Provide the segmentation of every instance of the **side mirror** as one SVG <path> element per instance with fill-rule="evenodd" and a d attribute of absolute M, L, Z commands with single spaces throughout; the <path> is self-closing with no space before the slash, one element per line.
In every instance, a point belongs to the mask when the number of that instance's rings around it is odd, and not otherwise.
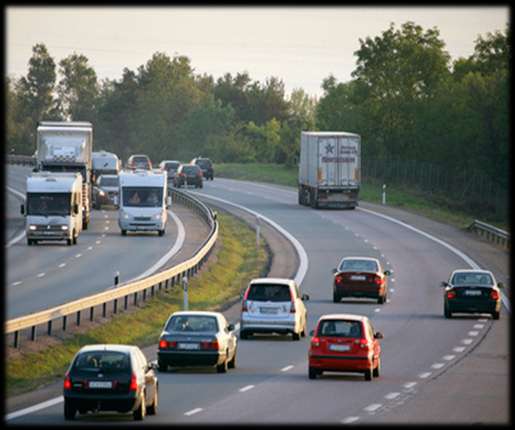
<path fill-rule="evenodd" d="M 24 204 L 21 204 L 20 209 L 21 216 L 22 215 L 26 214 L 25 213 L 25 211 Z"/>
<path fill-rule="evenodd" d="M 310 336 L 314 336 L 314 330 L 311 330 L 309 333 Z"/>
<path fill-rule="evenodd" d="M 233 331 L 235 328 L 233 324 L 228 324 L 227 327 L 228 331 Z"/>
<path fill-rule="evenodd" d="M 444 281 L 442 281 L 441 286 L 441 287 L 445 287 L 449 286 L 448 282 Z"/>
<path fill-rule="evenodd" d="M 505 287 L 504 283 L 500 282 L 498 282 L 497 285 L 498 288 L 502 289 L 506 288 Z"/>
<path fill-rule="evenodd" d="M 383 272 L 385 274 L 383 275 L 390 276 L 391 274 L 390 270 L 386 270 Z"/>
<path fill-rule="evenodd" d="M 337 269 L 335 268 L 334 269 L 333 267 L 332 272 L 334 275 L 337 271 Z"/>
<path fill-rule="evenodd" d="M 308 294 L 303 294 L 301 297 L 301 298 L 304 302 L 304 300 L 309 300 L 309 298 L 310 298 Z"/>
<path fill-rule="evenodd" d="M 377 339 L 383 339 L 383 334 L 381 332 L 377 332 L 374 334 L 374 338 Z"/>

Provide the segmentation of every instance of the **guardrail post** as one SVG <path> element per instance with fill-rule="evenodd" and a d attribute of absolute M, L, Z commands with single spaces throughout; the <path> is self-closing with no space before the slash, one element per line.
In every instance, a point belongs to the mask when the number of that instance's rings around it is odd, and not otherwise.
<path fill-rule="evenodd" d="M 183 287 L 183 310 L 188 310 L 188 276 L 184 277 L 182 281 Z"/>
<path fill-rule="evenodd" d="M 146 289 L 147 288 L 143 289 L 143 295 L 142 300 L 145 301 L 146 299 Z"/>
<path fill-rule="evenodd" d="M 32 326 L 31 329 L 31 341 L 35 341 L 36 337 L 36 326 Z"/>
<path fill-rule="evenodd" d="M 94 317 L 94 307 L 93 305 L 90 309 L 90 321 L 93 321 Z"/>
<path fill-rule="evenodd" d="M 76 325 L 79 326 L 80 326 L 81 312 L 82 311 L 78 311 L 77 314 L 76 321 Z"/>
<path fill-rule="evenodd" d="M 136 307 L 137 303 L 137 292 L 135 292 L 134 295 L 134 301 L 133 303 Z"/>
<path fill-rule="evenodd" d="M 128 306 L 128 296 L 127 294 L 124 298 L 124 310 L 127 310 Z"/>
<path fill-rule="evenodd" d="M 103 305 L 102 316 L 105 318 L 106 317 L 107 303 L 103 303 Z"/>
<path fill-rule="evenodd" d="M 67 316 L 63 316 L 63 321 L 62 330 L 64 331 L 66 330 Z"/>
<path fill-rule="evenodd" d="M 47 327 L 47 335 L 50 336 L 51 336 L 52 328 L 52 320 L 50 320 L 49 322 L 48 320 Z"/>
<path fill-rule="evenodd" d="M 154 295 L 154 287 L 156 286 L 152 285 L 151 288 L 151 297 L 155 296 Z M 160 284 L 159 285 L 160 287 Z"/>
<path fill-rule="evenodd" d="M 14 343 L 13 341 L 14 348 L 18 348 L 19 346 L 19 331 L 15 331 L 17 332 L 14 332 Z"/>
<path fill-rule="evenodd" d="M 118 299 L 116 299 L 114 300 L 113 313 L 116 314 L 117 312 L 117 305 Z"/>

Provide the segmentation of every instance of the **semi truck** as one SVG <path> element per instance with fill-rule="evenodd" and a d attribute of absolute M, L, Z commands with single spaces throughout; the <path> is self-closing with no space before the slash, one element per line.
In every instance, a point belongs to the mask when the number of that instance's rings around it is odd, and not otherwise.
<path fill-rule="evenodd" d="M 68 245 L 76 244 L 83 227 L 82 210 L 82 175 L 78 172 L 59 173 L 55 172 L 37 172 L 28 177 L 26 181 L 26 203 L 21 205 L 21 214 L 25 216 L 27 244 L 32 245 L 40 241 L 56 241 L 65 240 Z"/>
<path fill-rule="evenodd" d="M 298 201 L 300 205 L 310 206 L 314 208 L 325 207 L 333 207 L 354 209 L 357 205 L 361 179 L 361 138 L 358 134 L 346 132 L 324 132 L 302 131 L 301 140 L 298 188 Z"/>
<path fill-rule="evenodd" d="M 142 169 L 138 169 L 134 171 L 122 171 L 119 175 L 119 227 L 123 236 L 127 235 L 127 231 L 157 231 L 160 237 L 164 235 L 167 221 L 167 210 L 171 204 L 171 197 L 168 196 L 167 175 L 167 171 L 151 171 Z"/>
<path fill-rule="evenodd" d="M 62 122 L 46 121 L 40 121 L 37 128 L 37 134 L 36 171 L 65 172 L 79 172 L 82 176 L 82 184 L 83 190 L 82 201 L 83 229 L 87 229 L 90 219 L 92 194 L 91 187 L 92 156 L 93 140 L 93 128 L 91 122 L 66 121 Z"/>

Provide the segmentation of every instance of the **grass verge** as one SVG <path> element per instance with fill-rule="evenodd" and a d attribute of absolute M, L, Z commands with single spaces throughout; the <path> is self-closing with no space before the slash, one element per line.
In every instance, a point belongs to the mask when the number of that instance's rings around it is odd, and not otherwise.
<path fill-rule="evenodd" d="M 387 205 L 403 209 L 437 221 L 445 223 L 461 228 L 466 228 L 472 223 L 475 217 L 471 214 L 451 208 L 442 201 L 438 201 L 436 198 L 430 199 L 425 195 L 417 191 L 397 186 L 388 186 L 387 191 Z M 214 165 L 215 175 L 222 177 L 261 182 L 266 182 L 293 187 L 297 188 L 298 174 L 298 168 L 274 164 L 257 164 L 228 163 Z M 360 192 L 360 200 L 372 203 L 381 204 L 382 190 L 381 185 L 368 182 L 363 182 Z M 483 220 L 499 228 L 509 231 L 509 226 L 505 223 L 488 220 Z"/>
<path fill-rule="evenodd" d="M 87 344 L 104 343 L 134 344 L 144 347 L 156 343 L 165 321 L 172 312 L 182 309 L 183 297 L 181 288 L 175 288 L 147 300 L 142 307 L 131 312 L 119 314 L 109 321 L 81 334 L 76 334 L 58 343 L 37 352 L 16 352 L 15 356 L 7 358 L 6 387 L 8 397 L 30 391 L 63 376 L 72 358 L 79 348 Z M 218 251 L 212 254 L 210 261 L 196 276 L 190 279 L 188 294 L 190 310 L 214 310 L 232 298 L 238 295 L 252 278 L 264 276 L 267 269 L 269 256 L 264 241 L 260 241 L 260 248 L 256 249 L 255 233 L 245 223 L 230 215 L 219 212 L 218 217 L 220 227 Z"/>

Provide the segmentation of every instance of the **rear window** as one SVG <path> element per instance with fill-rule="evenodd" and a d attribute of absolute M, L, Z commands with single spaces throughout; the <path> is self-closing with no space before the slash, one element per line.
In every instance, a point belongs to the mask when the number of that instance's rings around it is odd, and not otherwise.
<path fill-rule="evenodd" d="M 166 327 L 165 330 L 169 332 L 190 333 L 198 332 L 205 333 L 216 333 L 218 330 L 218 325 L 215 317 L 194 315 L 179 315 L 171 318 Z"/>
<path fill-rule="evenodd" d="M 378 266 L 376 262 L 368 260 L 343 260 L 339 267 L 339 271 L 353 271 L 374 272 L 378 272 Z"/>
<path fill-rule="evenodd" d="M 99 185 L 101 186 L 114 187 L 118 187 L 119 183 L 119 181 L 118 177 L 101 177 L 99 181 Z"/>
<path fill-rule="evenodd" d="M 90 351 L 79 354 L 74 363 L 73 368 L 75 370 L 96 372 L 101 371 L 105 373 L 124 371 L 131 371 L 129 354 L 116 351 Z"/>
<path fill-rule="evenodd" d="M 207 159 L 200 159 L 196 161 L 196 163 L 197 165 L 204 169 L 211 167 L 211 161 Z"/>
<path fill-rule="evenodd" d="M 455 285 L 493 285 L 493 281 L 490 275 L 486 273 L 458 273 L 453 276 L 451 283 Z"/>
<path fill-rule="evenodd" d="M 166 163 L 165 165 L 165 169 L 169 171 L 176 171 L 178 168 L 180 164 L 180 163 L 176 162 L 178 163 Z"/>
<path fill-rule="evenodd" d="M 362 326 L 361 322 L 357 321 L 337 320 L 325 320 L 320 323 L 318 331 L 318 336 L 344 337 L 357 338 L 362 338 Z"/>
<path fill-rule="evenodd" d="M 183 173 L 190 174 L 195 174 L 199 171 L 199 167 L 197 166 L 189 165 L 187 166 L 183 166 L 182 171 Z"/>
<path fill-rule="evenodd" d="M 280 302 L 291 301 L 291 295 L 289 286 L 285 285 L 267 284 L 254 284 L 250 286 L 250 288 L 247 297 L 248 300 L 257 301 L 263 301 Z"/>

